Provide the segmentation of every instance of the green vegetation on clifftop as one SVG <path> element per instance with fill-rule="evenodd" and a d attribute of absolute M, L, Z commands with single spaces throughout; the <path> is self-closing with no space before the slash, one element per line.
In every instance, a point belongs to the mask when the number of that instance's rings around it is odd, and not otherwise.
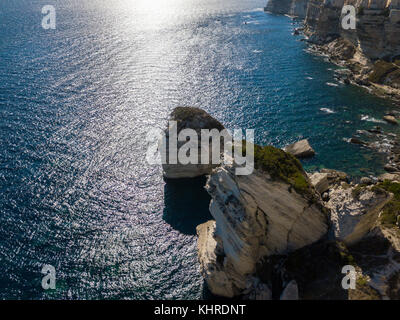
<path fill-rule="evenodd" d="M 203 129 L 210 129 L 208 130 L 214 129 L 223 130 L 224 126 L 217 120 L 211 116 L 205 111 L 199 108 L 193 107 L 176 107 L 171 114 L 171 120 L 177 121 L 179 125 L 179 123 L 190 122 L 196 124 Z M 181 129 L 183 128 L 178 128 Z"/>
<path fill-rule="evenodd" d="M 262 146 L 255 145 L 254 156 L 255 168 L 262 170 L 270 174 L 273 179 L 278 179 L 288 183 L 300 194 L 304 194 L 310 192 L 310 186 L 307 180 L 306 175 L 298 159 L 280 149 L 270 146 L 260 147 Z"/>

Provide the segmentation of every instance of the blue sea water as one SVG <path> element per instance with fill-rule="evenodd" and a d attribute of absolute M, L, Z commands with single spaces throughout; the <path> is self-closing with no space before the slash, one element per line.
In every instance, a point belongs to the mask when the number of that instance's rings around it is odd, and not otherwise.
<path fill-rule="evenodd" d="M 0 299 L 200 299 L 207 296 L 197 263 L 195 226 L 211 218 L 208 209 L 209 197 L 203 189 L 204 179 L 164 182 L 160 167 L 148 165 L 145 160 L 147 131 L 153 127 L 163 128 L 170 112 L 175 106 L 188 105 L 204 108 L 229 128 L 255 129 L 256 143 L 282 146 L 307 137 L 318 155 L 303 164 L 310 170 L 326 167 L 343 170 L 354 176 L 382 173 L 382 156 L 346 142 L 357 130 L 379 125 L 385 130 L 394 130 L 389 125 L 374 122 L 394 107 L 390 102 L 374 97 L 358 87 L 326 84 L 335 83 L 334 66 L 306 52 L 306 44 L 290 34 L 293 28 L 290 18 L 264 14 L 265 0 L 231 1 L 207 0 L 92 0 L 1 1 L 0 15 Z M 57 16 L 57 30 L 45 30 L 41 28 L 42 6 L 55 5 Z M 43 264 L 53 265 L 56 270 L 56 289 L 44 291 L 41 286 Z"/>

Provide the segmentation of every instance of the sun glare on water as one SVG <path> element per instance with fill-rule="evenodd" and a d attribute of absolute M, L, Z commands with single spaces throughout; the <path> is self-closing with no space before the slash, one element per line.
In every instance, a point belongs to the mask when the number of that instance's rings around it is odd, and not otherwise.
<path fill-rule="evenodd" d="M 178 13 L 182 11 L 187 4 L 182 0 L 140 0 L 136 1 L 129 1 L 129 5 L 130 9 L 135 16 L 139 15 L 142 23 L 156 26 L 162 24 L 168 23 L 168 21 L 175 20 Z"/>

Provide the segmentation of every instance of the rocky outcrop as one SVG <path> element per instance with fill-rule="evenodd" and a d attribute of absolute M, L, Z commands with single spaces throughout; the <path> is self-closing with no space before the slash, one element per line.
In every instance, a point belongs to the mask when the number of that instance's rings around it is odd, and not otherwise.
<path fill-rule="evenodd" d="M 214 170 L 207 184 L 207 188 L 212 197 L 210 210 L 215 220 L 198 226 L 199 244 L 199 259 L 202 273 L 211 291 L 219 296 L 232 297 L 241 296 L 246 299 L 280 299 L 284 300 L 307 299 L 344 299 L 352 300 L 399 299 L 400 277 L 400 213 L 400 184 L 389 180 L 369 185 L 348 185 L 346 173 L 324 168 L 320 173 L 329 183 L 329 199 L 325 203 L 331 214 L 325 211 L 309 184 L 298 192 L 294 191 L 295 185 L 289 174 L 287 182 L 277 178 L 277 173 L 266 169 L 259 164 L 251 176 L 235 176 L 231 167 L 222 166 Z M 356 289 L 344 290 L 342 286 L 343 274 L 342 269 L 347 264 L 356 269 Z M 271 149 L 277 163 L 284 163 L 285 153 L 278 149 Z M 332 235 L 325 237 L 328 218 Z M 260 149 L 256 148 L 256 162 L 260 160 Z M 291 159 L 293 164 L 296 160 L 289 156 L 286 160 Z"/>
<path fill-rule="evenodd" d="M 310 145 L 307 139 L 304 139 L 287 146 L 283 149 L 284 151 L 289 153 L 298 158 L 306 158 L 311 157 L 315 155 L 315 151 L 313 149 Z"/>
<path fill-rule="evenodd" d="M 398 121 L 397 120 L 394 116 L 388 115 L 384 116 L 383 119 L 389 123 L 393 124 L 398 125 Z"/>
<path fill-rule="evenodd" d="M 386 180 L 391 181 L 393 181 L 400 182 L 400 174 L 390 173 L 386 173 L 381 175 L 378 177 L 378 180 L 382 182 Z"/>
<path fill-rule="evenodd" d="M 339 241 L 342 241 L 348 245 L 356 243 L 368 233 L 376 223 L 379 214 L 385 204 L 389 202 L 391 198 L 388 193 L 370 186 L 359 185 L 353 187 L 346 184 L 333 188 L 329 192 L 329 200 L 326 204 L 326 208 L 330 209 L 330 215 L 335 238 Z"/>
<path fill-rule="evenodd" d="M 322 194 L 329 189 L 330 184 L 329 183 L 328 177 L 328 173 L 321 173 L 317 172 L 311 175 L 310 176 L 310 181 L 316 191 Z"/>
<path fill-rule="evenodd" d="M 180 178 L 190 178 L 210 174 L 213 168 L 214 168 L 220 164 L 212 164 L 212 156 L 213 152 L 211 142 L 211 140 L 209 146 L 209 164 L 202 164 L 201 157 L 202 153 L 204 153 L 201 146 L 201 130 L 206 129 L 210 130 L 215 129 L 221 131 L 225 129 L 223 125 L 217 120 L 210 116 L 208 113 L 201 109 L 193 107 L 177 107 L 172 112 L 169 120 L 176 124 L 169 127 L 165 130 L 165 139 L 160 140 L 160 148 L 165 155 L 165 160 L 162 165 L 164 174 L 164 177 L 173 179 Z M 185 129 L 193 129 L 197 134 L 198 138 L 196 142 L 198 151 L 198 159 L 197 163 L 181 164 L 178 159 L 173 160 L 169 156 L 171 148 L 174 148 L 174 154 L 178 155 L 178 150 L 188 142 L 186 140 L 182 141 L 178 140 L 179 134 Z M 216 152 L 223 153 L 223 143 L 221 143 L 221 149 Z"/>
<path fill-rule="evenodd" d="M 399 299 L 400 277 L 400 193 L 400 174 L 385 174 L 378 179 L 364 177 L 359 185 L 349 182 L 346 173 L 326 168 L 309 176 L 305 173 L 299 161 L 293 155 L 271 146 L 261 147 L 254 144 L 254 171 L 248 175 L 236 175 L 237 164 L 233 161 L 215 167 L 208 178 L 206 189 L 211 196 L 210 211 L 214 219 L 197 227 L 200 270 L 211 292 L 219 296 L 259 300 L 280 299 L 284 300 L 307 299 Z M 222 128 L 220 124 L 203 113 L 190 108 L 178 110 L 173 116 L 177 123 L 178 132 L 184 128 Z M 356 289 L 344 290 L 341 286 L 343 265 L 352 265 L 358 275 Z"/>
<path fill-rule="evenodd" d="M 256 170 L 249 176 L 235 176 L 233 166 L 222 166 L 214 170 L 208 180 L 206 188 L 212 198 L 209 210 L 217 223 L 214 232 L 205 232 L 212 227 L 203 225 L 198 228 L 199 237 L 199 259 L 202 273 L 211 291 L 215 294 L 228 297 L 236 296 L 242 294 L 248 287 L 249 278 L 253 276 L 256 271 L 256 265 L 263 257 L 292 251 L 317 241 L 326 234 L 328 226 L 328 219 L 318 197 L 313 189 L 309 184 L 308 179 L 297 159 L 279 149 L 271 147 L 257 147 L 255 153 Z M 212 235 L 212 239 L 205 238 Z"/>

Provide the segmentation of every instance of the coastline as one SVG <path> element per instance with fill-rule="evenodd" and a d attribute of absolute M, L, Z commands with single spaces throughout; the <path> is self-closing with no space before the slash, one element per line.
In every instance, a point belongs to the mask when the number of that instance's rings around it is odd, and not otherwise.
<path fill-rule="evenodd" d="M 328 61 L 336 65 L 337 66 L 345 68 L 350 71 L 346 76 L 341 78 L 345 84 L 351 84 L 363 88 L 369 93 L 373 94 L 379 97 L 389 99 L 395 103 L 400 101 L 400 90 L 389 86 L 376 83 L 370 81 L 365 77 L 366 73 L 373 71 L 373 66 L 369 65 L 366 66 L 354 59 L 344 59 L 340 57 L 340 52 L 335 52 L 333 46 L 335 41 L 339 41 L 342 39 L 338 39 L 326 44 L 320 44 L 314 43 L 310 40 L 306 40 L 309 46 L 308 50 L 311 53 L 327 57 Z M 366 67 L 363 72 L 359 71 Z"/>
<path fill-rule="evenodd" d="M 340 67 L 340 71 L 335 72 L 335 78 L 344 85 L 353 85 L 363 89 L 366 93 L 374 95 L 380 98 L 386 99 L 393 104 L 393 110 L 386 114 L 382 120 L 397 126 L 400 118 L 400 110 L 398 110 L 400 99 L 400 88 L 395 88 L 386 84 L 382 84 L 371 81 L 373 75 L 380 72 L 378 69 L 379 64 L 390 64 L 382 60 L 378 59 L 374 62 L 366 56 L 348 40 L 340 35 L 322 37 L 319 33 L 318 27 L 310 26 L 308 20 L 312 14 L 307 10 L 299 14 L 290 14 L 297 0 L 293 0 L 283 7 L 274 0 L 270 0 L 264 10 L 265 14 L 279 15 L 283 15 L 291 19 L 294 26 L 297 21 L 297 26 L 293 28 L 292 35 L 296 37 L 303 36 L 301 40 L 307 42 L 307 53 L 323 57 L 326 61 Z M 400 140 L 397 135 L 391 132 L 384 132 L 379 126 L 367 131 L 357 130 L 358 134 L 349 139 L 350 142 L 376 151 L 385 154 L 386 162 L 383 169 L 390 174 L 400 174 Z M 367 134 L 369 139 L 371 135 L 375 135 L 375 140 L 371 143 L 363 140 L 363 134 Z M 312 0 L 301 0 L 304 5 L 311 5 Z M 399 69 L 395 70 L 400 72 L 400 65 L 397 61 L 393 64 L 395 69 L 397 64 L 399 64 Z M 379 180 L 379 177 L 371 177 L 373 178 Z M 381 144 L 386 145 L 381 148 Z"/>
<path fill-rule="evenodd" d="M 397 103 L 400 101 L 400 43 L 397 36 L 400 30 L 400 1 L 383 0 L 378 2 L 350 1 L 337 0 L 333 1 L 299 0 L 287 0 L 283 1 L 269 0 L 263 11 L 273 14 L 281 14 L 302 20 L 303 26 L 300 30 L 295 30 L 296 35 L 303 33 L 314 52 L 329 55 L 329 61 L 339 66 L 348 68 L 351 72 L 343 80 L 348 84 L 360 86 L 379 97 L 388 98 Z M 353 24 L 349 25 L 348 15 L 341 14 L 345 5 L 354 8 Z"/>
<path fill-rule="evenodd" d="M 397 112 L 398 105 L 397 104 L 400 100 L 400 90 L 386 85 L 382 85 L 369 81 L 366 75 L 372 72 L 373 68 L 366 58 L 362 57 L 357 59 L 344 57 L 347 53 L 353 49 L 346 46 L 346 40 L 339 38 L 325 44 L 318 44 L 309 40 L 304 30 L 305 24 L 301 23 L 303 27 L 293 29 L 298 35 L 303 34 L 308 45 L 307 51 L 311 54 L 319 55 L 326 58 L 328 62 L 332 63 L 337 66 L 343 68 L 341 73 L 336 73 L 338 80 L 346 85 L 353 85 L 364 89 L 367 93 L 375 95 L 381 98 L 388 99 L 393 103 L 395 110 L 386 115 L 394 117 L 397 121 L 392 124 L 396 125 L 400 115 L 400 111 Z M 378 125 L 375 130 L 371 130 L 369 133 L 376 134 L 377 140 L 371 144 L 353 137 L 349 142 L 372 148 L 371 149 L 386 154 L 386 163 L 383 168 L 389 173 L 400 174 L 400 150 L 398 146 L 400 143 L 400 139 L 394 134 L 390 132 L 385 135 Z M 389 139 L 389 148 L 381 148 L 379 144 L 383 141 Z M 294 16 L 292 19 L 296 19 Z"/>
<path fill-rule="evenodd" d="M 354 144 L 374 148 L 388 154 L 385 170 L 391 173 L 377 178 L 363 177 L 359 183 L 349 180 L 346 173 L 328 169 L 306 174 L 290 148 L 278 149 L 269 146 L 263 147 L 256 145 L 255 172 L 248 177 L 235 177 L 231 166 L 223 165 L 213 170 L 207 180 L 206 189 L 211 196 L 210 211 L 214 219 L 197 227 L 198 241 L 198 256 L 203 277 L 211 291 L 218 296 L 256 300 L 340 299 L 351 300 L 376 300 L 399 299 L 400 275 L 400 229 L 400 153 L 399 142 L 396 135 L 383 133 L 379 126 L 368 132 L 383 141 L 393 138 L 385 150 L 381 148 L 379 140 L 371 144 L 356 138 L 349 139 Z M 375 85 L 365 77 L 376 70 L 361 55 L 354 59 L 356 52 L 344 39 L 337 38 L 324 44 L 317 44 L 310 41 L 309 52 L 321 55 L 347 72 L 339 73 L 339 80 L 346 84 L 353 84 L 364 88 L 371 93 L 398 101 L 398 93 Z M 343 274 L 343 265 L 354 273 L 354 284 L 347 293 L 338 273 L 340 269 Z M 400 112 L 394 111 L 384 117 L 385 121 L 396 125 Z M 300 187 L 292 182 L 300 177 L 303 182 Z M 293 35 L 299 35 L 303 28 L 296 28 Z M 379 255 L 383 260 L 373 259 Z M 313 151 L 307 140 L 309 150 Z"/>

